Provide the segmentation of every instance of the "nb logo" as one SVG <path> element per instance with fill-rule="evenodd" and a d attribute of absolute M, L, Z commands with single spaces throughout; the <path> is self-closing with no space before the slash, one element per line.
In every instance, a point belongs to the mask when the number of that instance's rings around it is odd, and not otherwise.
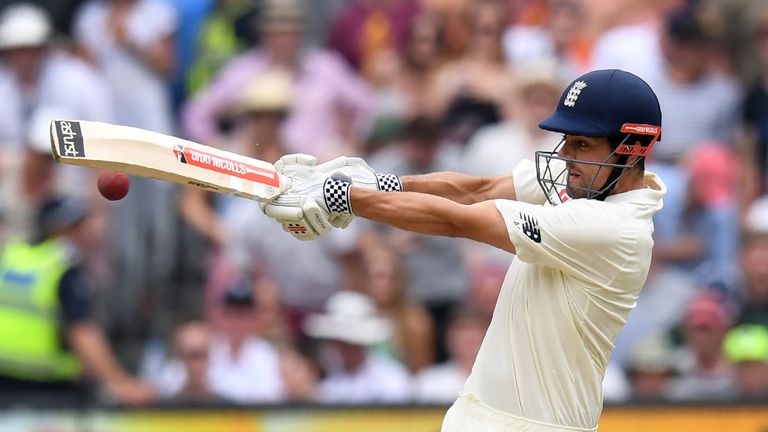
<path fill-rule="evenodd" d="M 536 243 L 541 243 L 541 235 L 537 220 L 530 216 L 526 214 L 520 213 L 520 216 L 523 221 L 522 228 L 523 233 L 533 241 Z"/>
<path fill-rule="evenodd" d="M 563 103 L 565 106 L 572 107 L 574 106 L 582 90 L 587 87 L 587 83 L 583 81 L 578 81 L 573 84 L 569 90 Z"/>

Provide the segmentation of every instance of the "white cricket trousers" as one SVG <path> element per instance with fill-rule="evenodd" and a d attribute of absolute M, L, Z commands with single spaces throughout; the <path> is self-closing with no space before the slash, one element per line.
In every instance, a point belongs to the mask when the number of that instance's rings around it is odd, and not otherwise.
<path fill-rule="evenodd" d="M 565 427 L 526 419 L 505 413 L 487 406 L 470 393 L 462 392 L 447 412 L 444 418 L 441 432 L 590 432 L 597 431 L 597 428 L 590 429 Z"/>

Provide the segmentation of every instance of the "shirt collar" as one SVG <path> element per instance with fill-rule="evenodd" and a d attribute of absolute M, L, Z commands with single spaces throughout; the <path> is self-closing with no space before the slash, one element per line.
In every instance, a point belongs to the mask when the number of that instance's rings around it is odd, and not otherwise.
<path fill-rule="evenodd" d="M 655 205 L 659 210 L 663 204 L 662 199 L 668 189 L 659 176 L 649 171 L 645 171 L 644 178 L 647 186 L 644 188 L 636 189 L 608 196 L 605 201 L 610 202 L 630 202 L 644 204 Z"/>

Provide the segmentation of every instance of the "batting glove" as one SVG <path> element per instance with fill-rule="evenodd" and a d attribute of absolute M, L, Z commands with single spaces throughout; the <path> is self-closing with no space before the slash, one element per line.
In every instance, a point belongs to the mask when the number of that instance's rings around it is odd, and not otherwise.
<path fill-rule="evenodd" d="M 398 176 L 391 174 L 376 173 L 363 159 L 356 157 L 339 157 L 330 161 L 317 165 L 315 158 L 308 155 L 296 154 L 283 156 L 275 165 L 277 171 L 293 180 L 293 186 L 287 193 L 308 193 L 319 186 L 318 181 L 337 173 L 342 174 L 349 178 L 355 186 L 368 189 L 393 192 L 402 190 L 402 185 Z M 346 228 L 355 217 L 348 213 L 337 213 L 329 220 L 335 228 Z M 285 227 L 285 221 L 278 219 Z"/>
<path fill-rule="evenodd" d="M 361 157 L 339 157 L 319 165 L 315 157 L 304 154 L 292 154 L 281 157 L 275 164 L 275 168 L 278 173 L 290 177 L 294 185 L 303 183 L 316 175 L 321 174 L 328 176 L 338 172 L 350 177 L 354 186 L 389 192 L 397 192 L 402 191 L 402 185 L 398 176 L 393 174 L 376 173 Z"/>
<path fill-rule="evenodd" d="M 321 237 L 332 230 L 331 215 L 315 198 L 315 193 L 284 193 L 262 206 L 262 211 L 268 216 L 280 222 L 284 230 L 300 240 L 311 240 Z M 315 189 L 319 191 L 320 185 Z"/>

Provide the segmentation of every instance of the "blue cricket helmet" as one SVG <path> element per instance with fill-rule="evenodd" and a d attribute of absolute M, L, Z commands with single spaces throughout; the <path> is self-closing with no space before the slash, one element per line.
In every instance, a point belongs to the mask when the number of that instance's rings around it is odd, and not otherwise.
<path fill-rule="evenodd" d="M 554 114 L 538 124 L 542 129 L 569 135 L 607 138 L 614 147 L 614 151 L 607 160 L 601 163 L 582 162 L 612 169 L 611 174 L 605 184 L 599 187 L 590 187 L 585 190 L 587 198 L 603 200 L 608 196 L 626 170 L 633 167 L 648 154 L 661 135 L 661 110 L 657 96 L 646 82 L 634 74 L 616 69 L 591 71 L 578 77 L 567 86 L 560 98 Z M 552 152 L 536 152 L 539 183 L 552 204 L 554 197 L 563 201 L 563 192 L 568 186 L 565 177 L 566 170 L 553 170 L 550 164 L 552 160 L 568 161 L 557 154 L 562 143 Z M 626 163 L 630 156 L 638 156 L 631 165 Z"/>
<path fill-rule="evenodd" d="M 622 135 L 622 129 L 625 124 L 651 125 L 661 127 L 661 110 L 657 96 L 646 82 L 637 76 L 625 71 L 613 69 L 589 72 L 575 79 L 562 94 L 554 114 L 540 123 L 539 128 L 570 135 L 577 135 L 593 137 L 617 137 Z"/>

